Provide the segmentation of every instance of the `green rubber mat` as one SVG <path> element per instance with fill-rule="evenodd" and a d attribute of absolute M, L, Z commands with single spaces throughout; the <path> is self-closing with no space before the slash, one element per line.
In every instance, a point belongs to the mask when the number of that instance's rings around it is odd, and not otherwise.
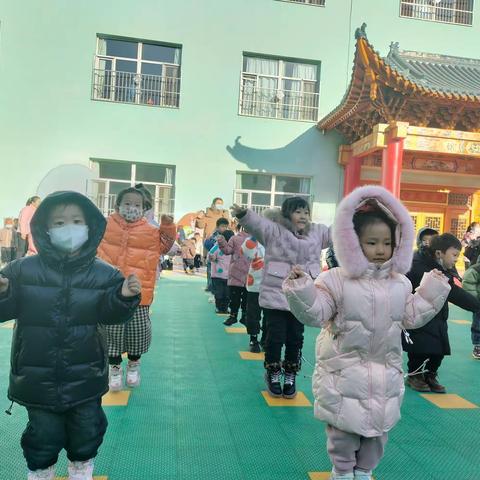
<path fill-rule="evenodd" d="M 109 421 L 109 428 L 96 462 L 95 475 L 115 480 L 308 480 L 310 472 L 325 472 L 331 469 L 325 446 L 324 425 L 314 419 L 311 407 L 269 407 L 260 393 L 264 390 L 262 361 L 241 360 L 239 352 L 248 350 L 248 336 L 240 334 L 227 334 L 221 322 L 226 318 L 217 316 L 204 291 L 205 279 L 170 272 L 159 281 L 152 317 L 154 336 L 151 350 L 142 360 L 142 386 L 132 393 L 127 406 L 105 407 Z M 411 390 L 407 390 L 403 407 L 403 419 L 391 433 L 384 458 L 374 475 L 378 480 L 480 480 L 480 410 L 441 409 Z M 8 377 L 11 328 L 0 328 L 0 440 L 1 451 L 0 480 L 26 480 L 26 468 L 19 444 L 20 436 L 26 424 L 26 410 L 16 404 L 11 417 L 2 413 L 10 405 L 6 398 Z M 447 386 L 448 391 L 480 406 L 480 362 L 472 360 L 469 325 L 449 322 L 453 355 L 445 360 L 440 372 L 440 381 Z M 313 402 L 310 382 L 311 366 L 305 363 L 298 387 Z M 314 361 L 314 342 L 317 330 L 306 328 L 304 355 L 309 361 Z M 451 318 L 469 320 L 472 315 L 452 307 Z M 59 476 L 66 476 L 66 460 L 63 452 L 56 471 Z"/>

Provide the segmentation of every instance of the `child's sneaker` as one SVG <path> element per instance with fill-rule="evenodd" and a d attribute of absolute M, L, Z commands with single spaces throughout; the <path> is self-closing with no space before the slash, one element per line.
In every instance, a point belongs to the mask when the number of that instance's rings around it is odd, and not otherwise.
<path fill-rule="evenodd" d="M 354 479 L 357 480 L 372 480 L 372 473 L 370 470 L 369 472 L 358 470 L 354 470 Z"/>
<path fill-rule="evenodd" d="M 54 480 L 55 478 L 55 465 L 52 466 L 46 469 L 31 471 L 28 472 L 28 480 Z"/>
<path fill-rule="evenodd" d="M 414 390 L 420 392 L 429 392 L 431 391 L 430 387 L 426 382 L 423 374 L 418 374 L 414 375 L 409 375 L 406 381 L 407 386 L 408 386 Z"/>
<path fill-rule="evenodd" d="M 252 353 L 259 353 L 261 352 L 261 348 L 259 343 L 256 337 L 252 337 L 250 340 L 249 345 L 249 351 Z"/>
<path fill-rule="evenodd" d="M 480 360 L 480 345 L 474 345 L 472 355 L 474 359 Z"/>
<path fill-rule="evenodd" d="M 282 397 L 282 387 L 280 382 L 282 373 L 281 369 L 277 367 L 271 367 L 266 370 L 265 377 L 265 381 L 269 394 L 273 397 Z"/>
<path fill-rule="evenodd" d="M 126 382 L 128 387 L 134 388 L 140 386 L 140 361 L 128 361 L 126 377 Z"/>
<path fill-rule="evenodd" d="M 437 377 L 437 373 L 432 373 L 430 372 L 425 374 L 425 381 L 428 385 L 430 388 L 431 392 L 441 394 L 445 394 L 446 392 L 446 387 L 445 387 L 438 382 Z"/>
<path fill-rule="evenodd" d="M 283 398 L 292 399 L 296 396 L 297 393 L 296 388 L 296 374 L 295 372 L 285 371 L 284 376 Z"/>
<path fill-rule="evenodd" d="M 70 462 L 69 460 L 68 466 L 69 480 L 93 480 L 93 476 L 94 464 L 93 459 L 82 462 Z"/>
<path fill-rule="evenodd" d="M 333 469 L 330 478 L 330 480 L 353 480 L 357 477 L 354 477 L 354 473 L 340 474 L 336 472 L 335 473 L 335 469 Z"/>
<path fill-rule="evenodd" d="M 117 391 L 121 391 L 123 388 L 123 370 L 121 365 L 110 365 L 109 372 L 109 390 L 114 392 Z"/>
<path fill-rule="evenodd" d="M 230 326 L 235 324 L 236 322 L 237 324 L 237 318 L 231 315 L 229 315 L 231 316 L 222 323 L 226 326 Z"/>

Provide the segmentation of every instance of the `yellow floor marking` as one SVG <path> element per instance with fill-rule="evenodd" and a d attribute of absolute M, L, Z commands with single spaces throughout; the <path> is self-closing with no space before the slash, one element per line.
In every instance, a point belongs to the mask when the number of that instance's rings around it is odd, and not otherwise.
<path fill-rule="evenodd" d="M 309 472 L 308 474 L 310 480 L 330 480 L 331 472 Z M 375 480 L 375 477 L 371 477 L 374 479 L 372 480 Z"/>
<path fill-rule="evenodd" d="M 106 476 L 93 476 L 93 479 L 96 480 L 108 480 L 108 477 Z M 56 480 L 68 480 L 68 477 L 56 477 Z"/>
<path fill-rule="evenodd" d="M 421 396 L 435 405 L 440 408 L 445 409 L 476 409 L 480 407 L 466 400 L 458 395 L 454 394 L 421 394 Z"/>
<path fill-rule="evenodd" d="M 247 330 L 243 327 L 226 327 L 225 330 L 226 333 L 233 334 L 247 334 Z"/>
<path fill-rule="evenodd" d="M 102 406 L 124 406 L 128 405 L 129 398 L 131 392 L 127 390 L 123 391 L 117 392 L 109 392 L 103 396 L 102 401 Z"/>
<path fill-rule="evenodd" d="M 471 325 L 472 322 L 467 320 L 451 320 L 452 323 L 454 323 L 462 325 Z"/>
<path fill-rule="evenodd" d="M 311 407 L 312 405 L 308 399 L 303 392 L 298 392 L 294 399 L 286 399 L 282 397 L 278 398 L 273 397 L 266 391 L 262 391 L 262 394 L 265 400 L 270 407 Z"/>
<path fill-rule="evenodd" d="M 216 315 L 222 317 L 229 316 L 229 313 L 216 313 Z"/>
<path fill-rule="evenodd" d="M 1 325 L 0 326 L 1 328 L 8 329 L 13 329 L 15 324 L 15 322 L 13 321 L 11 322 L 7 322 Z"/>
<path fill-rule="evenodd" d="M 265 352 L 255 353 L 243 351 L 239 352 L 240 357 L 244 360 L 251 360 L 264 361 L 265 359 Z"/>

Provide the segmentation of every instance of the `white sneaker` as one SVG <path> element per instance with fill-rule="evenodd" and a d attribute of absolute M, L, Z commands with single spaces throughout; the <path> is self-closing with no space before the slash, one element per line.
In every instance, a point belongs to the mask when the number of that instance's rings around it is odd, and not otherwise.
<path fill-rule="evenodd" d="M 82 462 L 70 462 L 69 460 L 68 467 L 68 475 L 69 473 L 68 480 L 93 480 L 94 461 L 92 459 Z"/>
<path fill-rule="evenodd" d="M 372 471 L 368 472 L 356 470 L 354 470 L 354 479 L 357 480 L 372 480 Z"/>
<path fill-rule="evenodd" d="M 140 361 L 128 361 L 127 369 L 126 382 L 128 387 L 134 388 L 139 386 L 141 377 L 140 376 Z"/>
<path fill-rule="evenodd" d="M 110 365 L 109 370 L 109 390 L 114 392 L 123 390 L 123 370 L 121 365 Z"/>
<path fill-rule="evenodd" d="M 330 480 L 353 480 L 355 479 L 353 471 L 352 473 L 344 474 L 340 474 L 335 472 L 335 469 L 333 469 L 331 475 Z"/>
<path fill-rule="evenodd" d="M 54 480 L 55 478 L 55 465 L 52 466 L 46 469 L 31 471 L 28 472 L 28 480 Z"/>

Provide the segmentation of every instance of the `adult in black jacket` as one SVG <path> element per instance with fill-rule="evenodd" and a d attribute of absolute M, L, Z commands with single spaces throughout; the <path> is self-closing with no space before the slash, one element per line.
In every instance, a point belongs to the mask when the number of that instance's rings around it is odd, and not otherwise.
<path fill-rule="evenodd" d="M 82 195 L 74 192 L 58 192 L 47 197 L 37 210 L 30 226 L 39 254 L 11 262 L 0 274 L 0 321 L 16 319 L 12 342 L 10 382 L 8 394 L 11 401 L 28 407 L 29 422 L 22 438 L 22 445 L 30 472 L 28 478 L 50 478 L 60 450 L 65 447 L 70 461 L 69 471 L 89 473 L 106 429 L 107 421 L 101 406 L 101 398 L 108 390 L 108 356 L 102 324 L 128 322 L 139 302 L 140 286 L 136 278 L 124 279 L 119 271 L 96 257 L 96 251 L 105 231 L 106 221 L 92 202 Z"/>
<path fill-rule="evenodd" d="M 429 246 L 420 247 L 414 256 L 411 270 L 407 275 L 411 282 L 414 290 L 419 286 L 424 273 L 438 268 L 448 277 L 451 288 L 450 293 L 441 310 L 431 321 L 421 328 L 408 331 L 409 337 L 413 343 L 408 342 L 403 336 L 403 346 L 408 355 L 408 370 L 410 374 L 420 370 L 425 361 L 427 373 L 409 376 L 407 383 L 410 387 L 418 391 L 431 391 L 437 393 L 445 393 L 446 389 L 437 382 L 437 373 L 445 355 L 450 355 L 451 351 L 449 342 L 448 331 L 449 301 L 463 309 L 474 312 L 480 310 L 480 301 L 454 283 L 452 271 L 461 249 L 460 241 L 453 235 L 447 233 L 433 237 Z"/>

